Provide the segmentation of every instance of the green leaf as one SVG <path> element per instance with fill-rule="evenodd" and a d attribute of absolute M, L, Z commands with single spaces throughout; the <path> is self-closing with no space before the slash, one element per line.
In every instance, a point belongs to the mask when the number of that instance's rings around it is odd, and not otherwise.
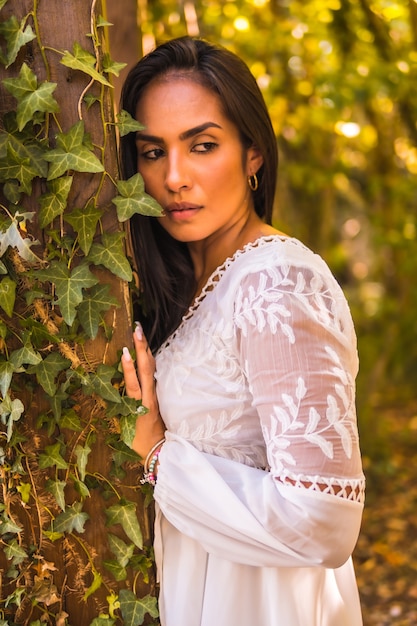
<path fill-rule="evenodd" d="M 53 91 L 56 89 L 57 83 L 43 82 L 38 86 L 37 77 L 27 65 L 23 63 L 18 78 L 3 79 L 3 83 L 6 88 L 18 101 L 16 115 L 19 130 L 21 131 L 29 121 L 33 119 L 35 112 L 50 113 L 57 112 L 59 108 L 57 101 L 52 96 Z"/>
<path fill-rule="evenodd" d="M 106 569 L 110 571 L 116 581 L 122 581 L 127 579 L 127 573 L 126 568 L 121 566 L 116 560 L 106 560 L 102 562 L 106 568 Z"/>
<path fill-rule="evenodd" d="M 68 196 L 70 191 L 73 179 L 72 176 L 65 176 L 49 181 L 48 186 L 49 191 L 46 193 L 40 196 L 39 201 L 40 205 L 39 218 L 40 227 L 43 228 L 52 222 L 56 217 L 61 215 L 64 213 L 67 203 Z"/>
<path fill-rule="evenodd" d="M 115 626 L 116 623 L 115 620 L 107 616 L 101 615 L 98 617 L 94 618 L 90 625 L 91 626 Z"/>
<path fill-rule="evenodd" d="M 16 565 L 23 562 L 28 556 L 26 552 L 19 544 L 15 538 L 9 544 L 4 547 L 4 551 L 7 559 L 12 561 L 13 564 Z"/>
<path fill-rule="evenodd" d="M 57 385 L 55 382 L 56 376 L 62 371 L 69 368 L 71 364 L 69 360 L 65 358 L 57 352 L 52 352 L 44 359 L 39 363 L 28 370 L 31 373 L 35 373 L 38 382 L 49 396 L 54 396 L 57 390 Z"/>
<path fill-rule="evenodd" d="M 125 626 L 141 626 L 144 621 L 146 613 L 148 613 L 154 618 L 158 617 L 157 598 L 153 596 L 149 595 L 142 598 L 137 598 L 135 594 L 131 591 L 126 589 L 122 589 L 119 594 L 120 606 Z"/>
<path fill-rule="evenodd" d="M 7 159 L 7 151 L 8 145 L 12 146 L 15 153 L 21 162 L 28 161 L 32 169 L 38 177 L 46 178 L 48 165 L 43 158 L 45 151 L 45 144 L 36 139 L 36 133 L 32 125 L 28 124 L 22 132 L 18 130 L 15 112 L 9 112 L 4 116 L 3 121 L 5 129 L 0 135 L 0 159 Z"/>
<path fill-rule="evenodd" d="M 132 278 L 132 269 L 125 255 L 123 244 L 125 234 L 121 232 L 116 233 L 104 233 L 102 237 L 102 244 L 98 244 L 94 243 L 91 248 L 88 260 L 96 265 L 102 265 L 111 271 L 112 273 L 120 278 L 129 282 Z"/>
<path fill-rule="evenodd" d="M 64 481 L 53 480 L 49 479 L 45 485 L 46 490 L 53 495 L 59 507 L 64 511 L 66 506 L 65 499 L 65 495 L 64 491 L 67 483 Z"/>
<path fill-rule="evenodd" d="M 113 61 L 108 53 L 104 53 L 102 61 L 103 65 L 103 71 L 114 75 L 119 76 L 121 70 L 125 68 L 127 64 L 126 63 Z"/>
<path fill-rule="evenodd" d="M 22 215 L 17 211 L 13 218 L 13 220 L 5 231 L 0 231 L 0 257 L 3 256 L 9 246 L 12 248 L 16 248 L 21 258 L 30 262 L 37 262 L 42 261 L 31 251 L 31 246 L 40 242 L 27 238 L 22 237 L 20 230 L 20 223 L 19 219 Z"/>
<path fill-rule="evenodd" d="M 8 442 L 12 439 L 14 421 L 15 422 L 19 420 L 24 410 L 24 406 L 22 402 L 17 398 L 12 400 L 8 394 L 0 404 L 0 418 L 2 423 L 7 426 L 7 440 Z"/>
<path fill-rule="evenodd" d="M 77 445 L 75 449 L 75 453 L 77 458 L 77 465 L 80 475 L 82 481 L 86 480 L 85 479 L 87 462 L 88 462 L 88 457 L 92 449 L 86 443 L 85 446 Z"/>
<path fill-rule="evenodd" d="M 4 515 L 0 517 L 0 535 L 4 535 L 9 533 L 16 534 L 21 533 L 24 529 L 18 525 L 7 516 Z"/>
<path fill-rule="evenodd" d="M 118 562 L 123 568 L 127 566 L 130 560 L 133 555 L 135 547 L 133 544 L 127 544 L 120 538 L 113 534 L 109 533 L 107 537 L 110 549 L 115 556 Z"/>
<path fill-rule="evenodd" d="M 102 212 L 94 206 L 92 205 L 81 209 L 76 209 L 69 214 L 65 215 L 65 221 L 69 223 L 74 229 L 78 236 L 78 240 L 81 248 L 85 255 L 88 255 L 95 233 L 97 224 L 102 214 Z"/>
<path fill-rule="evenodd" d="M 81 432 L 82 428 L 80 420 L 78 415 L 75 410 L 71 409 L 67 409 L 58 420 L 60 428 L 72 430 L 76 432 Z"/>
<path fill-rule="evenodd" d="M 130 415 L 120 417 L 120 422 L 121 436 L 120 434 L 121 439 L 128 447 L 132 447 L 133 440 L 135 435 L 137 416 L 139 415 L 135 414 L 128 414 Z"/>
<path fill-rule="evenodd" d="M 70 326 L 74 321 L 76 314 L 76 308 L 83 298 L 83 289 L 96 285 L 99 281 L 90 271 L 87 264 L 82 264 L 74 268 L 71 273 L 63 261 L 54 261 L 48 269 L 40 270 L 36 273 L 36 277 L 43 281 L 45 280 L 55 284 L 57 297 L 56 304 L 58 304 L 65 322 Z"/>
<path fill-rule="evenodd" d="M 39 455 L 39 468 L 44 469 L 50 467 L 55 467 L 58 469 L 68 469 L 68 464 L 62 456 L 60 451 L 61 447 L 61 442 L 56 443 L 45 447 L 45 452 Z M 62 532 L 58 531 L 55 527 L 56 532 Z"/>
<path fill-rule="evenodd" d="M 112 306 L 121 306 L 118 300 L 110 295 L 110 290 L 109 285 L 103 284 L 99 284 L 92 288 L 91 293 L 86 295 L 78 307 L 78 318 L 84 330 L 90 339 L 94 339 L 97 334 L 100 322 L 103 319 L 101 313 L 108 310 Z"/>
<path fill-rule="evenodd" d="M 112 87 L 111 83 L 101 74 L 95 69 L 96 63 L 96 58 L 86 50 L 84 49 L 76 42 L 73 47 L 73 53 L 66 51 L 61 60 L 62 64 L 72 69 L 81 71 L 100 83 L 107 86 Z"/>
<path fill-rule="evenodd" d="M 121 403 L 121 398 L 118 392 L 112 384 L 112 380 L 115 373 L 115 368 L 101 363 L 97 368 L 96 372 L 92 373 L 88 379 L 84 393 L 89 394 L 93 392 L 97 394 L 104 399 L 112 402 Z"/>
<path fill-rule="evenodd" d="M 0 181 L 4 182 L 11 179 L 15 179 L 19 181 L 21 185 L 21 189 L 25 194 L 30 195 L 31 193 L 31 185 L 32 181 L 38 174 L 38 169 L 34 166 L 33 162 L 30 158 L 25 156 L 20 152 L 16 151 L 15 146 L 10 143 L 7 146 L 7 155 L 5 159 L 0 159 Z"/>
<path fill-rule="evenodd" d="M 12 377 L 14 370 L 13 364 L 9 361 L 0 362 L 0 391 L 4 399 L 9 389 Z"/>
<path fill-rule="evenodd" d="M 138 213 L 144 215 L 155 217 L 160 217 L 163 211 L 162 207 L 157 203 L 155 199 L 148 195 L 144 190 L 144 183 L 141 175 L 138 173 L 125 181 L 121 180 L 117 182 L 117 188 L 120 195 L 113 198 L 112 202 L 116 205 L 118 218 L 121 223 L 131 218 L 134 214 Z"/>
<path fill-rule="evenodd" d="M 141 530 L 138 521 L 135 502 L 121 500 L 119 504 L 113 506 L 106 510 L 107 520 L 107 525 L 120 524 L 123 528 L 124 531 L 131 541 L 141 550 L 143 546 L 143 542 Z"/>
<path fill-rule="evenodd" d="M 23 501 L 26 505 L 29 501 L 32 488 L 32 487 L 31 483 L 20 483 L 16 488 L 19 493 L 20 493 L 22 498 L 22 503 Z"/>
<path fill-rule="evenodd" d="M 12 352 L 9 359 L 13 365 L 16 371 L 24 364 L 31 365 L 37 365 L 42 359 L 41 355 L 36 351 L 34 349 L 31 342 L 31 334 L 26 331 L 22 334 L 23 347 Z"/>
<path fill-rule="evenodd" d="M 68 133 L 62 133 L 57 136 L 57 148 L 51 150 L 43 156 L 51 164 L 49 169 L 48 180 L 51 180 L 60 176 L 70 170 L 93 173 L 103 172 L 104 168 L 102 164 L 89 147 L 85 146 L 86 137 L 84 133 L 84 121 L 79 121 L 72 126 Z"/>
<path fill-rule="evenodd" d="M 11 319 L 14 307 L 16 291 L 16 282 L 7 276 L 1 280 L 0 285 L 0 306 Z"/>
<path fill-rule="evenodd" d="M 74 531 L 81 533 L 85 532 L 84 526 L 89 517 L 88 513 L 82 512 L 83 502 L 75 502 L 72 506 L 68 507 L 65 511 L 58 515 L 58 516 L 52 524 L 51 527 L 55 533 L 70 533 Z"/>
<path fill-rule="evenodd" d="M 29 42 L 36 38 L 36 36 L 29 24 L 25 29 L 26 18 L 24 17 L 19 24 L 17 17 L 13 16 L 10 19 L 0 24 L 0 34 L 7 40 L 7 63 L 6 68 L 8 68 L 16 59 L 20 49 Z M 5 1 L 0 7 L 4 6 Z"/>
<path fill-rule="evenodd" d="M 85 602 L 88 598 L 90 596 L 101 587 L 103 580 L 101 575 L 97 570 L 93 569 L 93 580 L 90 586 L 85 592 L 83 598 Z"/>
<path fill-rule="evenodd" d="M 121 136 L 125 136 L 131 132 L 136 132 L 144 129 L 145 127 L 131 116 L 127 111 L 122 109 L 116 116 L 117 122 L 117 126 L 119 130 Z"/>

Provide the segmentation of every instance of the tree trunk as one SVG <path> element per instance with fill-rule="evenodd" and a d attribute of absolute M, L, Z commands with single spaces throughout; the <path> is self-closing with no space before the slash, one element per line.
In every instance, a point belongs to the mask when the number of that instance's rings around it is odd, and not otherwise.
<path fill-rule="evenodd" d="M 81 498 L 67 472 L 40 467 L 38 460 L 47 447 L 59 442 L 74 454 L 74 433 L 61 428 L 48 429 L 39 417 L 48 411 L 43 390 L 38 386 L 27 385 L 26 390 L 13 392 L 25 405 L 23 432 L 27 440 L 21 442 L 22 473 L 18 480 L 33 485 L 29 502 L 19 499 L 11 474 L 7 485 L 3 475 L 1 497 L 14 522 L 24 529 L 19 535 L 19 546 L 36 554 L 20 578 L 3 575 L 10 567 L 10 554 L 0 553 L 0 616 L 20 624 L 28 624 L 39 618 L 50 624 L 87 626 L 100 614 L 112 614 L 109 597 L 116 598 L 121 589 L 133 590 L 139 598 L 151 592 L 154 596 L 155 581 L 152 568 L 146 573 L 146 565 L 142 566 L 143 575 L 133 568 L 126 567 L 126 578 L 117 581 L 103 566 L 103 560 L 115 560 L 108 543 L 109 532 L 130 544 L 121 525 L 106 526 L 106 508 L 114 504 L 114 492 L 120 502 L 134 502 L 146 545 L 151 545 L 152 507 L 145 508 L 143 494 L 139 487 L 139 467 L 133 463 L 123 476 L 111 476 L 112 452 L 107 442 L 109 432 L 104 403 L 94 394 L 74 393 L 73 406 L 82 427 L 79 437 L 80 445 L 91 440 L 91 452 L 88 457 L 89 494 Z M 66 210 L 87 207 L 93 198 L 101 213 L 101 233 L 117 233 L 121 228 L 111 201 L 115 193 L 114 181 L 118 178 L 116 138 L 114 128 L 113 98 L 109 86 L 102 89 L 97 82 L 87 91 L 101 101 L 88 108 L 81 99 L 90 79 L 85 73 L 67 67 L 60 63 L 64 51 L 72 51 L 75 42 L 93 55 L 92 24 L 103 9 L 96 0 L 48 0 L 8 0 L 0 15 L 1 23 L 13 15 L 20 20 L 35 9 L 43 51 L 35 39 L 22 48 L 16 61 L 6 70 L 0 69 L 0 79 L 16 77 L 24 61 L 36 75 L 39 82 L 46 80 L 57 83 L 54 95 L 60 107 L 58 115 L 61 130 L 52 122 L 49 129 L 49 142 L 53 145 L 58 131 L 67 132 L 81 117 L 95 147 L 101 147 L 107 176 L 75 172 Z M 131 327 L 128 284 L 104 268 L 91 267 L 91 271 L 104 283 L 110 285 L 110 293 L 120 303 L 105 314 L 106 333 L 101 329 L 96 338 L 79 347 L 75 338 L 67 347 L 71 358 L 91 366 L 116 363 L 121 346 L 130 345 Z M 65 488 L 65 502 L 68 507 L 80 501 L 89 517 L 82 530 L 63 533 L 61 538 L 51 541 L 42 534 L 49 525 L 51 516 L 56 519 L 60 511 L 45 490 L 46 481 L 57 477 L 69 483 Z M 21 200 L 25 210 L 39 213 L 39 196 L 46 191 L 46 179 L 35 178 L 31 195 Z M 51 236 L 34 221 L 29 225 L 31 235 L 41 241 L 37 253 L 40 258 L 51 243 Z M 0 117 L 16 107 L 16 100 L 0 85 Z M 21 603 L 12 594 L 13 585 L 26 590 Z M 116 605 L 112 618 L 124 624 Z M 67 225 L 61 224 L 61 237 L 65 237 Z M 114 418 L 109 424 L 117 431 L 118 421 Z M 35 33 L 35 22 L 29 17 L 28 21 Z M 1 210 L 8 205 L 3 196 Z M 12 338 L 8 351 L 15 347 Z M 43 594 L 35 592 L 43 585 Z M 45 58 L 50 73 L 45 68 Z"/>

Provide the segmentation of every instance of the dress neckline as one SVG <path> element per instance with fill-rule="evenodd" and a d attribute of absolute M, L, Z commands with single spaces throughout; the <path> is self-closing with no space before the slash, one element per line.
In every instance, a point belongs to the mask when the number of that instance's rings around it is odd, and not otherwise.
<path fill-rule="evenodd" d="M 272 234 L 261 236 L 245 244 L 242 248 L 238 248 L 231 256 L 226 258 L 224 262 L 215 269 L 209 277 L 198 296 L 193 301 L 186 312 L 183 316 L 179 325 L 171 334 L 160 347 L 157 352 L 158 353 L 170 344 L 182 327 L 186 321 L 193 317 L 208 294 L 211 293 L 231 265 L 239 258 L 250 250 L 263 247 L 274 241 L 279 240 L 283 242 L 291 242 L 298 246 L 305 248 L 305 246 L 297 239 L 288 235 Z"/>

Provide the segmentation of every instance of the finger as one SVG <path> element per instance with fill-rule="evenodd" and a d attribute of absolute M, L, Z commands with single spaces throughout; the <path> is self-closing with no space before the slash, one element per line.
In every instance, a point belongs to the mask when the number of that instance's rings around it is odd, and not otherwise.
<path fill-rule="evenodd" d="M 142 399 L 142 393 L 141 388 L 135 366 L 133 360 L 127 347 L 123 347 L 122 356 L 121 361 L 124 377 L 126 392 L 128 396 L 138 400 Z"/>
<path fill-rule="evenodd" d="M 134 334 L 134 344 L 136 349 L 137 369 L 139 382 L 142 393 L 142 400 L 145 405 L 149 407 L 156 401 L 155 393 L 155 381 L 154 377 L 155 371 L 155 360 L 150 350 L 145 337 L 144 336 L 140 324 L 137 324 Z"/>

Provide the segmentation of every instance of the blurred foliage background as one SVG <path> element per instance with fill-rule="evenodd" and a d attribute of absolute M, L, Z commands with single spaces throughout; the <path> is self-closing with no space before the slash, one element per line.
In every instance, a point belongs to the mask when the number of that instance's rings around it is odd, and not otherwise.
<path fill-rule="evenodd" d="M 361 368 L 358 380 L 358 412 L 364 454 L 375 462 L 383 462 L 388 439 L 379 419 L 380 412 L 391 407 L 404 411 L 414 398 L 417 379 L 417 238 L 416 234 L 417 170 L 417 2 L 412 0 L 163 0 L 126 0 L 125 15 L 135 6 L 138 28 L 138 56 L 164 40 L 185 34 L 198 35 L 224 45 L 238 54 L 248 63 L 264 94 L 278 138 L 280 154 L 279 180 L 275 222 L 278 227 L 299 238 L 325 258 L 343 287 L 350 303 L 357 331 Z"/>

